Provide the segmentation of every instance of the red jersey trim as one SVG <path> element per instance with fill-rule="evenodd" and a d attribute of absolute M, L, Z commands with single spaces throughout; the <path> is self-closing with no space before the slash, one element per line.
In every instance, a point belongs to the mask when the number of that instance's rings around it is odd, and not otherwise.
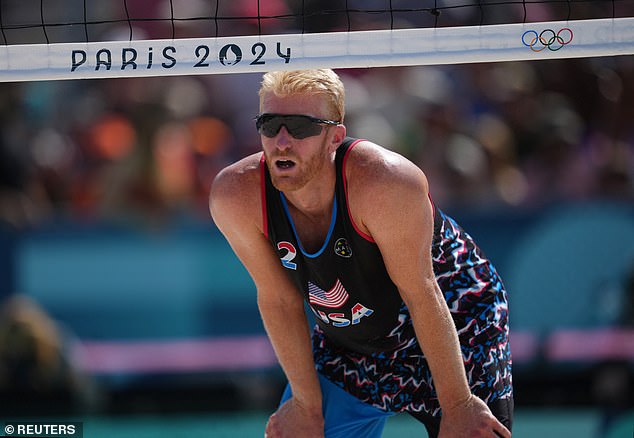
<path fill-rule="evenodd" d="M 342 175 L 346 200 L 346 206 L 348 211 L 348 215 L 355 231 L 362 237 L 370 242 L 375 243 L 374 239 L 367 234 L 361 231 L 355 222 L 351 213 L 349 204 L 346 173 L 345 173 L 348 156 L 353 147 L 363 140 L 361 139 L 357 139 L 350 145 L 345 154 L 343 159 L 342 170 Z M 429 191 L 427 195 L 431 205 L 433 218 L 437 217 L 436 216 L 436 206 Z"/>
<path fill-rule="evenodd" d="M 353 218 L 350 210 L 348 194 L 346 172 L 346 167 L 347 161 L 349 154 L 355 145 L 356 146 L 363 139 L 358 139 L 351 143 L 346 151 L 343 159 L 342 168 L 342 177 L 344 189 L 346 200 L 346 206 L 349 218 L 356 232 L 363 238 L 371 243 L 375 243 L 373 238 L 367 234 L 361 231 L 355 222 Z"/>
<path fill-rule="evenodd" d="M 268 239 L 268 219 L 266 203 L 266 187 L 265 166 L 266 166 L 264 154 L 263 153 L 260 162 L 260 169 L 261 201 L 263 232 L 266 238 Z"/>
<path fill-rule="evenodd" d="M 428 198 L 431 204 L 432 210 L 432 217 L 435 218 L 436 216 L 436 207 L 430 192 L 428 192 Z"/>

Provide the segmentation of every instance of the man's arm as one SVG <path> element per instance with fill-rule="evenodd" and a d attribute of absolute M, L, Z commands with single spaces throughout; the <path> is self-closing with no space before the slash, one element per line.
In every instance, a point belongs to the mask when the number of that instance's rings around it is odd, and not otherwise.
<path fill-rule="evenodd" d="M 257 288 L 257 301 L 264 325 L 280 363 L 292 388 L 293 398 L 279 409 L 271 418 L 267 427 L 267 437 L 285 436 L 323 436 L 322 396 L 313 360 L 309 328 L 306 318 L 302 296 L 283 269 L 277 254 L 263 232 L 258 170 L 255 163 L 245 168 L 238 163 L 220 173 L 214 181 L 210 196 L 210 211 L 215 222 L 251 276 Z"/>
<path fill-rule="evenodd" d="M 378 148 L 370 147 L 366 158 L 362 158 L 348 170 L 350 207 L 355 221 L 368 231 L 379 247 L 391 279 L 397 286 L 411 313 L 417 337 L 428 361 L 443 414 L 441 426 L 441 436 L 469 436 L 468 432 L 479 430 L 495 438 L 494 430 L 506 437 L 511 434 L 494 418 L 485 404 L 471 394 L 466 376 L 456 328 L 434 274 L 431 252 L 433 232 L 433 208 L 427 196 L 428 188 L 425 176 L 415 165 L 398 155 Z"/>

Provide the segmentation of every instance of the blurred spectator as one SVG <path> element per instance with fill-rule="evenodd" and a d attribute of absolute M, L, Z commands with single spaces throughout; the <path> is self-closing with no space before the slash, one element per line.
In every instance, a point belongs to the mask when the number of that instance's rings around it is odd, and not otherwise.
<path fill-rule="evenodd" d="M 0 403 L 3 407 L 3 414 L 20 415 L 48 415 L 87 412 L 97 400 L 94 385 L 77 370 L 73 361 L 72 339 L 32 300 L 24 295 L 16 294 L 5 300 L 0 309 Z"/>

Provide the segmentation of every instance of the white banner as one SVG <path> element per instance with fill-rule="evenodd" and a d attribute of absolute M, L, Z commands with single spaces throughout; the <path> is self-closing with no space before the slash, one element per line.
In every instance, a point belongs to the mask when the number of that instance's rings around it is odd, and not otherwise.
<path fill-rule="evenodd" d="M 346 68 L 469 63 L 626 55 L 634 55 L 634 18 L 624 18 L 442 28 L 251 36 L 195 39 L 121 41 L 103 42 L 0 46 L 0 82 L 70 79 L 133 77 L 259 72 L 284 69 L 331 68 Z"/>

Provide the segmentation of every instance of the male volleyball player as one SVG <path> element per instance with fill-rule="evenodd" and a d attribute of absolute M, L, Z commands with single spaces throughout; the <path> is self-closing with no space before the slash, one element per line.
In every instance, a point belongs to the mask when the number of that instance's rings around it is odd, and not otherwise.
<path fill-rule="evenodd" d="M 268 419 L 266 437 L 379 437 L 387 418 L 397 412 L 408 412 L 423 423 L 432 437 L 509 437 L 513 408 L 507 320 L 508 312 L 506 293 L 496 271 L 465 232 L 454 221 L 432 205 L 425 174 L 407 159 L 371 142 L 347 139 L 344 121 L 344 87 L 338 76 L 330 70 L 266 73 L 260 89 L 260 113 L 256 120 L 263 150 L 224 169 L 215 180 L 211 191 L 209 211 L 256 283 L 258 304 L 266 329 L 289 383 L 278 410 Z M 304 302 L 318 321 L 310 337 Z"/>

